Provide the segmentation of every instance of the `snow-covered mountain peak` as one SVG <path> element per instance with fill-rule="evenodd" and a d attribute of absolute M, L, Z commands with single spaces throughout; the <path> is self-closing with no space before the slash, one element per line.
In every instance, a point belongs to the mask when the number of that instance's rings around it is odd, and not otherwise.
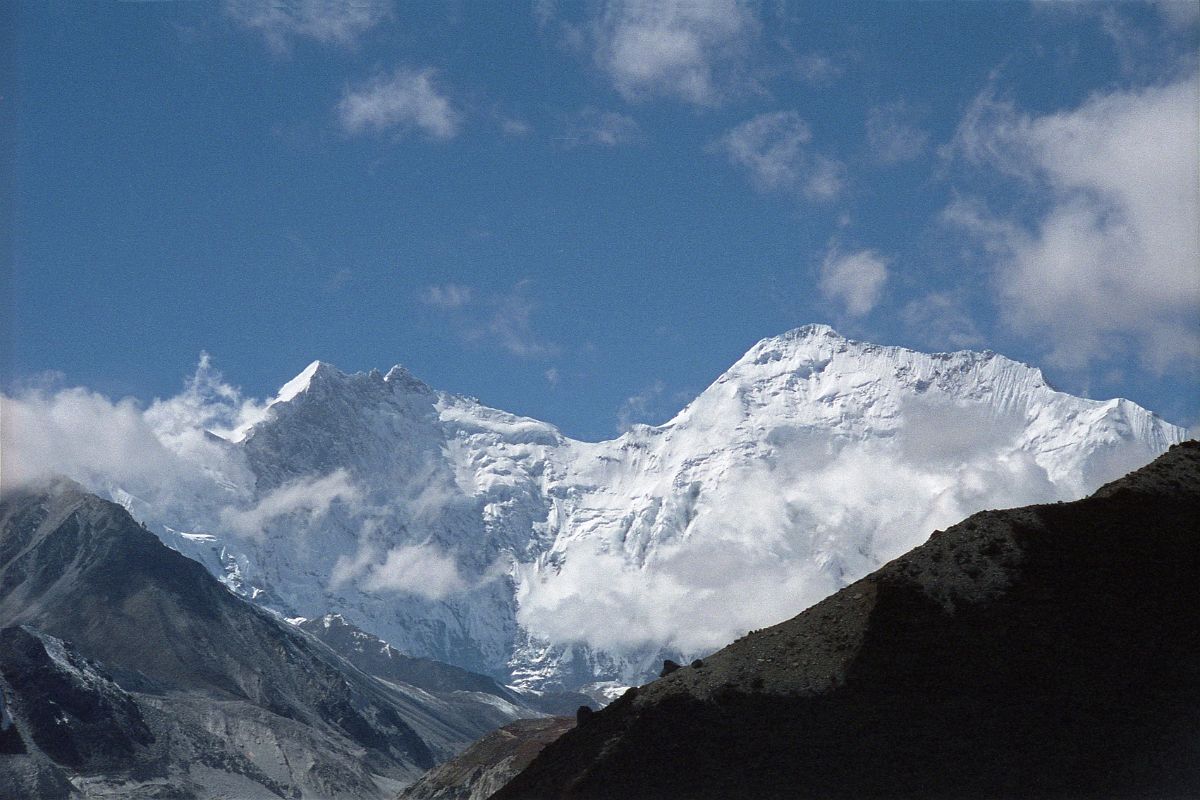
<path fill-rule="evenodd" d="M 436 391 L 404 368 L 348 374 L 317 361 L 289 382 L 244 439 L 229 445 L 252 477 L 239 491 L 237 508 L 213 511 L 203 535 L 170 533 L 163 538 L 199 558 L 231 585 L 290 617 L 322 618 L 329 612 L 406 652 L 447 661 L 528 687 L 580 687 L 596 680 L 639 681 L 664 657 L 700 653 L 745 631 L 787 617 L 922 541 L 930 532 L 980 509 L 1077 498 L 1161 453 L 1185 433 L 1126 400 L 1094 401 L 1054 391 L 1037 369 L 990 352 L 925 353 L 848 339 L 826 325 L 809 325 L 760 341 L 668 423 L 634 427 L 613 441 L 573 441 L 548 423 L 488 407 L 472 398 Z M 194 530 L 174 517 L 157 520 L 175 531 Z"/>
<path fill-rule="evenodd" d="M 1052 392 L 1040 370 L 985 350 L 927 354 L 897 346 L 882 346 L 848 339 L 826 325 L 809 325 L 759 341 L 668 426 L 699 425 L 709 429 L 716 420 L 754 420 L 769 427 L 782 421 L 840 429 L 847 433 L 868 434 L 873 430 L 891 429 L 899 422 L 902 406 L 915 396 L 950 403 L 990 402 L 1005 411 Z"/>
<path fill-rule="evenodd" d="M 340 377 L 345 377 L 343 373 L 330 363 L 314 359 L 307 367 L 281 387 L 273 401 L 275 403 L 292 401 L 297 396 L 310 390 L 315 383 Z"/>

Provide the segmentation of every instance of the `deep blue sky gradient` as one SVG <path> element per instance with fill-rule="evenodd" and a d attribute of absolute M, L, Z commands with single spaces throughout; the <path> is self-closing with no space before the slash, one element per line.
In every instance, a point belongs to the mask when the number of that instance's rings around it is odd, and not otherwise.
<path fill-rule="evenodd" d="M 568 435 L 598 439 L 614 435 L 625 399 L 644 394 L 643 421 L 661 422 L 758 340 L 808 322 L 827 322 L 858 339 L 944 350 L 903 318 L 904 305 L 932 291 L 958 290 L 985 347 L 1043 366 L 1044 342 L 1002 324 L 979 248 L 938 221 L 956 195 L 985 192 L 1001 207 L 1037 208 L 1018 186 L 962 169 L 944 152 L 967 108 L 989 86 L 1031 115 L 1076 107 L 1094 92 L 1166 81 L 1194 54 L 1196 29 L 1165 26 L 1154 7 L 1132 4 L 1071 10 L 1018 3 L 809 3 L 757 9 L 762 28 L 745 63 L 758 87 L 703 106 L 664 95 L 640 101 L 622 96 L 586 53 L 572 52 L 525 7 L 506 3 L 399 4 L 394 15 L 345 46 L 294 36 L 280 52 L 211 3 L 7 3 L 1 12 L 8 60 L 0 105 L 12 140 L 9 266 L 5 269 L 3 387 L 11 388 L 54 370 L 64 383 L 147 400 L 177 392 L 202 351 L 249 395 L 265 396 L 317 357 L 349 371 L 402 363 L 430 384 L 558 424 Z M 719 149 L 721 136 L 756 114 L 793 109 L 812 129 L 811 150 L 845 164 L 845 189 L 830 203 L 796 193 L 761 191 Z M 436 69 L 436 82 L 460 114 L 459 135 L 442 141 L 411 130 L 350 134 L 339 125 L 335 107 L 345 91 L 402 66 Z M 1127 396 L 1178 423 L 1195 424 L 1200 401 L 1193 367 L 1154 374 L 1131 362 L 1044 371 L 1062 389 L 1098 397 Z M 818 268 L 830 246 L 886 253 L 892 273 L 880 303 L 866 316 L 852 317 L 817 291 Z M 929 144 L 910 162 L 877 164 L 865 131 L 870 109 L 898 103 Z M 635 140 L 611 148 L 581 141 L 573 122 L 584 108 L 628 115 L 640 128 Z M 524 310 L 532 353 L 517 354 L 478 330 L 493 314 Z M 430 286 L 471 286 L 474 303 L 450 312 L 421 301 Z M 786 66 L 807 53 L 825 57 L 838 74 L 814 85 Z M 1116 19 L 1140 36 L 1137 52 L 1123 56 L 1104 24 Z M 504 135 L 504 118 L 523 120 L 527 135 Z M 582 22 L 592 9 L 579 4 L 560 14 Z"/>

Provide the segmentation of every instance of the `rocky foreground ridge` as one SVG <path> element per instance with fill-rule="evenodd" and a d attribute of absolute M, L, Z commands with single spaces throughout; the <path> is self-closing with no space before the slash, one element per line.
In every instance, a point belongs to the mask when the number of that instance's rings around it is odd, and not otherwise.
<path fill-rule="evenodd" d="M 790 620 L 747 635 L 694 666 L 684 667 L 621 698 L 545 748 L 494 800 L 551 800 L 557 798 L 880 798 L 1054 797 L 1185 798 L 1200 794 L 1200 558 L 1200 442 L 1177 444 L 1153 463 L 1099 489 L 1085 500 L 977 513 Z"/>

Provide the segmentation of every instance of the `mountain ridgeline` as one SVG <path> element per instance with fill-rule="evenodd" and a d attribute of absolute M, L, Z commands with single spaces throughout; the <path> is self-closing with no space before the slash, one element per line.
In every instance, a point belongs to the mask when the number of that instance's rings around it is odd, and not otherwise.
<path fill-rule="evenodd" d="M 751 633 L 709 657 L 628 693 L 545 748 L 494 800 L 760 798 L 1192 798 L 1200 792 L 1200 548 L 1200 442 L 1178 444 L 1159 459 L 1079 501 L 977 513 L 785 623 Z"/>
<path fill-rule="evenodd" d="M 200 562 L 229 587 L 286 617 L 316 619 L 330 612 L 408 654 L 446 662 L 525 689 L 592 692 L 647 680 L 665 657 L 685 662 L 745 631 L 786 618 L 915 546 L 931 531 L 983 509 L 1079 498 L 1160 454 L 1185 433 L 1127 400 L 1094 401 L 1051 389 L 1038 370 L 987 351 L 929 354 L 849 340 L 826 326 L 811 325 L 759 342 L 676 416 L 659 426 L 636 425 L 609 442 L 571 440 L 549 424 L 487 407 L 474 399 L 436 391 L 402 368 L 349 375 L 317 361 L 284 386 L 258 421 L 224 438 L 209 437 L 189 481 L 179 489 L 153 481 L 93 487 L 125 505 L 169 545 Z"/>

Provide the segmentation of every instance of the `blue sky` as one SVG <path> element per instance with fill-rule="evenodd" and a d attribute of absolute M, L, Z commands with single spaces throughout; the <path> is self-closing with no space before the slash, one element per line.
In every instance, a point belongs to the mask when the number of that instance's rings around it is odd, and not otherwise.
<path fill-rule="evenodd" d="M 179 392 L 202 352 L 247 396 L 264 397 L 317 357 L 350 371 L 401 363 L 432 385 L 552 422 L 577 438 L 608 438 L 629 421 L 662 422 L 758 340 L 808 322 L 828 322 L 852 337 L 928 350 L 992 349 L 1041 367 L 1058 388 L 1095 397 L 1126 396 L 1185 426 L 1200 418 L 1200 204 L 1196 3 L 694 3 L 5 3 L 2 119 L 11 145 L 2 387 L 49 383 L 146 401 Z"/>

